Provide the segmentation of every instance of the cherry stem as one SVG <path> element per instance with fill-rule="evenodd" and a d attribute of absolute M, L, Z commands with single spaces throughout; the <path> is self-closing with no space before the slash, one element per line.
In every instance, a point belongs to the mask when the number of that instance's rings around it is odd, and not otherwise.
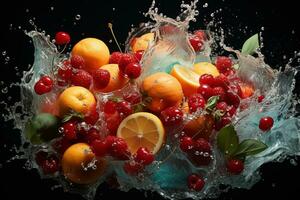
<path fill-rule="evenodd" d="M 112 23 L 108 23 L 108 27 L 110 30 L 115 42 L 117 45 L 121 53 L 123 53 L 123 52 L 116 38 L 113 30 L 113 26 Z"/>

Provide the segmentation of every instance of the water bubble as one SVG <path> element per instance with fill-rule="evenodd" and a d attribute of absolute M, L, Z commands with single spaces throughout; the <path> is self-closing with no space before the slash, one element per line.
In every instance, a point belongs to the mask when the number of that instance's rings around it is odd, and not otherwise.
<path fill-rule="evenodd" d="M 20 26 L 18 26 L 18 28 L 20 31 L 22 27 Z"/>
<path fill-rule="evenodd" d="M 64 128 L 63 127 L 59 127 L 58 132 L 62 134 L 64 132 Z"/>
<path fill-rule="evenodd" d="M 28 8 L 24 11 L 27 13 L 30 11 Z"/>
<path fill-rule="evenodd" d="M 76 20 L 80 20 L 81 19 L 81 15 L 77 14 L 75 17 Z"/>
<path fill-rule="evenodd" d="M 208 3 L 205 3 L 203 6 L 203 8 L 207 8 L 208 7 Z"/>
<path fill-rule="evenodd" d="M 265 27 L 261 27 L 261 30 L 264 31 L 265 29 Z"/>
<path fill-rule="evenodd" d="M 109 43 L 112 43 L 112 39 L 111 40 L 110 38 Z"/>
<path fill-rule="evenodd" d="M 115 8 L 113 6 L 112 10 L 115 11 Z"/>
<path fill-rule="evenodd" d="M 8 92 L 8 88 L 7 87 L 4 87 L 4 89 L 3 87 L 1 91 L 4 95 L 5 94 Z"/>
<path fill-rule="evenodd" d="M 50 10 L 53 11 L 54 9 L 53 5 L 52 7 L 51 5 Z"/>
<path fill-rule="evenodd" d="M 4 56 L 8 53 L 5 51 L 3 51 L 2 54 Z"/>
<path fill-rule="evenodd" d="M 294 159 L 290 159 L 290 164 L 294 165 L 292 166 L 297 166 L 297 163 Z"/>
<path fill-rule="evenodd" d="M 10 61 L 10 57 L 8 56 L 6 56 L 5 59 L 6 62 Z"/>

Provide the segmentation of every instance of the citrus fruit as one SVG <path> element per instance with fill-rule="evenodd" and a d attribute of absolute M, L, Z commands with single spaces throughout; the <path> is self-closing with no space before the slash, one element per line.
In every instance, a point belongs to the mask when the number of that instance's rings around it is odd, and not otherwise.
<path fill-rule="evenodd" d="M 162 146 L 165 140 L 165 131 L 162 123 L 158 117 L 150 113 L 144 112 L 139 112 L 130 115 L 123 120 L 119 126 L 117 133 L 117 136 L 124 139 L 127 143 L 130 152 L 134 154 L 141 147 L 145 147 L 154 154 L 158 152 Z"/>
<path fill-rule="evenodd" d="M 133 52 L 135 52 L 143 50 L 143 51 L 147 49 L 150 42 L 154 40 L 154 33 L 147 33 L 145 34 L 140 37 L 135 38 L 132 44 L 132 48 Z"/>
<path fill-rule="evenodd" d="M 219 71 L 218 70 L 215 65 L 212 64 L 208 62 L 201 62 L 194 64 L 193 70 L 199 75 L 208 74 L 213 75 L 211 76 L 216 77 L 220 75 Z"/>
<path fill-rule="evenodd" d="M 154 112 L 159 112 L 168 107 L 174 106 L 178 106 L 182 101 L 183 97 L 183 93 L 182 88 L 178 80 L 172 76 L 166 73 L 162 72 L 157 72 L 145 78 L 142 83 L 142 90 L 151 100 L 151 101 L 148 105 L 148 109 L 149 109 Z"/>
<path fill-rule="evenodd" d="M 72 52 L 72 56 L 77 55 L 81 56 L 84 60 L 85 61 L 85 65 L 83 69 L 91 73 L 103 65 L 108 64 L 110 55 L 109 49 L 108 48 L 104 42 L 98 39 L 94 38 L 85 38 L 80 41 L 73 47 Z"/>
<path fill-rule="evenodd" d="M 95 157 L 95 155 L 92 151 L 89 145 L 84 143 L 78 143 L 69 147 L 64 153 L 62 159 L 62 168 L 64 176 L 71 181 L 78 184 L 88 184 L 96 182 L 104 172 L 106 168 L 107 164 L 105 159 L 101 158 Z M 96 169 L 93 165 L 93 162 L 96 166 Z"/>
<path fill-rule="evenodd" d="M 129 79 L 120 74 L 119 68 L 117 64 L 108 64 L 101 67 L 99 68 L 107 70 L 110 74 L 110 79 L 108 84 L 105 88 L 101 89 L 98 89 L 98 90 L 94 88 L 95 91 L 104 92 L 111 92 L 120 89 L 126 85 L 127 82 L 128 84 Z"/>
<path fill-rule="evenodd" d="M 180 65 L 175 64 L 171 72 L 171 75 L 175 77 L 180 83 L 184 92 L 185 96 L 189 96 L 192 94 L 198 93 L 197 92 L 197 90 L 199 86 L 200 86 L 199 81 L 200 76 L 190 69 Z"/>
<path fill-rule="evenodd" d="M 243 83 L 245 84 L 239 84 L 241 89 L 241 98 L 244 99 L 250 97 L 254 94 L 254 90 L 253 86 L 252 86 L 249 84 Z"/>

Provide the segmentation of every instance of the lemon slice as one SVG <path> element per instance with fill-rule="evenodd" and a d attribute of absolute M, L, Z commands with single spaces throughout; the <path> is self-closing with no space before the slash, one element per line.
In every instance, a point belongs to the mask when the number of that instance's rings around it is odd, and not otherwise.
<path fill-rule="evenodd" d="M 185 96 L 189 96 L 197 92 L 197 88 L 200 86 L 199 81 L 200 75 L 199 75 L 192 70 L 186 67 L 179 65 L 174 65 L 174 66 L 171 72 L 171 75 L 175 77 L 180 83 L 183 89 Z"/>
<path fill-rule="evenodd" d="M 212 64 L 208 62 L 201 62 L 194 64 L 194 70 L 198 75 L 209 74 L 213 76 L 214 77 L 216 77 L 220 75 L 219 71 L 218 70 L 215 65 Z"/>
<path fill-rule="evenodd" d="M 141 147 L 145 147 L 154 154 L 158 152 L 162 146 L 165 141 L 165 131 L 162 123 L 158 117 L 150 113 L 144 112 L 139 112 L 130 115 L 124 119 L 118 127 L 117 136 L 124 139 L 127 143 L 130 152 L 134 154 Z"/>

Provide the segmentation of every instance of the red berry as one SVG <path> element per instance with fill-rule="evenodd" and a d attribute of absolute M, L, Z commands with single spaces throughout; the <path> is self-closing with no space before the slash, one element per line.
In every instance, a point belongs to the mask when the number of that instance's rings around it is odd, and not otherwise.
<path fill-rule="evenodd" d="M 86 88 L 89 89 L 92 82 L 92 76 L 87 72 L 83 70 L 79 70 L 73 74 L 71 79 L 71 83 L 76 86 L 81 86 Z"/>
<path fill-rule="evenodd" d="M 195 32 L 194 30 L 194 35 L 195 35 L 201 39 L 203 41 L 207 40 L 207 36 L 205 32 L 206 31 L 200 30 L 196 30 Z"/>
<path fill-rule="evenodd" d="M 34 89 L 36 93 L 36 94 L 41 95 L 47 93 L 51 91 L 53 87 L 53 80 L 48 76 L 45 76 L 41 77 L 39 81 L 38 80 L 34 86 Z"/>
<path fill-rule="evenodd" d="M 243 161 L 236 159 L 230 159 L 227 163 L 226 167 L 227 167 L 228 172 L 229 172 L 233 174 L 240 174 L 244 169 L 244 165 Z"/>
<path fill-rule="evenodd" d="M 48 76 L 43 76 L 40 78 L 40 82 L 41 81 L 47 86 L 48 86 L 52 88 L 53 84 L 53 80 Z"/>
<path fill-rule="evenodd" d="M 111 146 L 109 146 L 109 152 L 113 157 L 121 160 L 125 160 L 128 159 L 130 153 L 129 152 L 127 144 L 123 138 L 119 138 L 117 137 L 113 142 Z"/>
<path fill-rule="evenodd" d="M 100 68 L 96 70 L 93 75 L 94 85 L 94 87 L 98 89 L 102 89 L 106 87 L 109 84 L 110 80 L 110 75 L 109 71 Z"/>
<path fill-rule="evenodd" d="M 131 63 L 135 63 L 136 62 L 136 58 L 131 54 L 127 53 L 125 55 L 124 53 L 120 60 L 118 64 L 119 68 L 120 71 L 124 73 L 125 73 L 125 69 L 127 65 Z"/>
<path fill-rule="evenodd" d="M 118 128 L 122 120 L 122 119 L 119 113 L 117 112 L 116 112 L 112 114 L 106 114 L 105 117 L 106 126 L 110 134 L 112 134 L 112 135 L 117 133 Z"/>
<path fill-rule="evenodd" d="M 216 109 L 218 110 L 222 110 L 220 111 L 226 112 L 228 108 L 228 106 L 226 102 L 222 101 L 220 103 L 219 101 L 216 105 Z"/>
<path fill-rule="evenodd" d="M 84 141 L 89 144 L 90 144 L 94 141 L 96 140 L 100 140 L 101 138 L 100 133 L 99 135 L 99 131 L 94 128 L 91 128 L 91 129 L 86 132 L 85 130 L 84 135 Z"/>
<path fill-rule="evenodd" d="M 148 165 L 150 164 L 154 161 L 154 157 L 152 153 L 146 148 L 142 147 L 140 147 L 137 151 L 136 153 L 135 160 L 136 161 L 144 165 Z"/>
<path fill-rule="evenodd" d="M 63 124 L 63 133 L 65 138 L 69 140 L 73 140 L 77 139 L 77 124 L 76 122 L 71 120 L 72 121 L 69 121 Z"/>
<path fill-rule="evenodd" d="M 134 54 L 137 60 L 137 61 L 141 61 L 142 58 L 144 53 L 144 50 L 140 50 L 136 52 L 134 53 L 136 54 Z"/>
<path fill-rule="evenodd" d="M 228 110 L 226 114 L 230 117 L 234 116 L 237 110 L 237 108 L 233 106 L 231 106 Z"/>
<path fill-rule="evenodd" d="M 35 155 L 35 160 L 38 165 L 41 166 L 43 162 L 47 159 L 48 153 L 44 151 L 38 151 Z"/>
<path fill-rule="evenodd" d="M 259 128 L 263 131 L 269 131 L 272 127 L 274 123 L 274 121 L 272 117 L 266 116 L 268 117 L 262 117 L 260 120 L 259 124 Z"/>
<path fill-rule="evenodd" d="M 226 101 L 229 105 L 233 105 L 234 107 L 238 108 L 238 107 L 240 103 L 240 99 L 238 95 L 234 94 L 231 92 L 227 92 L 226 97 Z"/>
<path fill-rule="evenodd" d="M 226 95 L 225 90 L 221 87 L 214 87 L 212 90 L 213 96 L 219 96 L 219 101 L 224 101 L 226 97 Z"/>
<path fill-rule="evenodd" d="M 64 45 L 69 43 L 71 39 L 69 34 L 65 32 L 57 32 L 55 36 L 55 43 L 59 45 Z"/>
<path fill-rule="evenodd" d="M 116 109 L 120 114 L 122 117 L 126 117 L 131 114 L 133 113 L 133 111 L 132 107 L 130 103 L 126 101 L 120 101 L 122 102 L 118 102 L 116 105 Z"/>
<path fill-rule="evenodd" d="M 260 95 L 260 97 L 259 95 L 257 101 L 260 103 L 264 100 L 265 96 L 264 95 Z"/>
<path fill-rule="evenodd" d="M 212 95 L 213 97 L 213 93 L 212 89 L 213 91 L 212 87 L 208 86 L 210 85 L 205 84 L 201 84 L 197 91 L 197 92 L 203 96 L 206 100 L 210 98 Z"/>
<path fill-rule="evenodd" d="M 233 76 L 234 75 L 236 71 L 232 69 L 228 69 L 230 70 L 223 72 L 224 75 L 228 77 L 231 76 Z"/>
<path fill-rule="evenodd" d="M 62 137 L 62 138 L 56 141 L 52 144 L 54 150 L 57 152 L 62 155 L 72 144 L 72 142 L 64 137 Z"/>
<path fill-rule="evenodd" d="M 219 130 L 226 126 L 226 125 L 231 123 L 231 118 L 226 116 L 223 116 L 216 124 L 216 130 Z"/>
<path fill-rule="evenodd" d="M 204 74 L 200 76 L 199 81 L 200 84 L 206 84 L 210 86 L 213 86 L 214 82 L 214 77 L 212 75 L 208 74 Z"/>
<path fill-rule="evenodd" d="M 71 66 L 67 65 L 62 65 L 64 66 L 59 67 L 57 72 L 58 78 L 58 83 L 60 86 L 64 86 L 65 85 L 69 83 L 67 82 L 70 82 L 72 75 L 72 70 Z"/>
<path fill-rule="evenodd" d="M 184 152 L 189 152 L 192 148 L 193 150 L 194 145 L 193 140 L 191 137 L 186 136 L 184 137 L 180 140 L 180 149 Z"/>
<path fill-rule="evenodd" d="M 95 108 L 90 110 L 90 112 L 89 112 L 85 115 L 84 120 L 87 124 L 93 125 L 97 122 L 99 118 L 99 114 L 96 109 L 96 106 Z"/>
<path fill-rule="evenodd" d="M 204 182 L 203 178 L 196 174 L 192 174 L 188 176 L 188 185 L 189 189 L 197 191 L 201 191 L 203 188 L 205 184 L 205 180 Z"/>
<path fill-rule="evenodd" d="M 183 112 L 176 107 L 170 107 L 168 108 L 167 108 L 161 112 L 160 117 L 161 120 L 164 125 L 169 126 L 179 125 L 183 120 Z"/>
<path fill-rule="evenodd" d="M 130 64 L 126 65 L 124 73 L 131 79 L 135 79 L 139 77 L 141 73 L 142 69 L 140 64 L 138 63 L 128 63 Z"/>
<path fill-rule="evenodd" d="M 201 138 L 197 139 L 194 143 L 194 149 L 197 151 L 201 152 L 205 152 L 210 153 L 211 151 L 211 146 L 209 142 L 203 138 Z"/>
<path fill-rule="evenodd" d="M 107 114 L 113 114 L 117 111 L 116 108 L 116 102 L 109 100 L 105 103 L 104 104 L 104 113 Z"/>
<path fill-rule="evenodd" d="M 203 45 L 203 40 L 200 38 L 194 35 L 195 36 L 192 36 L 189 40 L 189 41 L 195 52 L 198 52 L 202 49 Z"/>
<path fill-rule="evenodd" d="M 106 141 L 107 140 L 103 140 L 97 139 L 93 141 L 90 144 L 91 147 L 96 156 L 100 156 L 101 157 L 107 154 L 108 152 L 108 147 Z"/>
<path fill-rule="evenodd" d="M 139 172 L 143 170 L 144 166 L 141 164 L 137 162 L 133 161 L 127 161 L 129 162 L 125 162 L 123 168 L 126 173 L 130 175 L 137 175 Z"/>
<path fill-rule="evenodd" d="M 80 69 L 84 68 L 85 64 L 85 61 L 83 57 L 79 55 L 72 55 L 71 60 L 71 65 L 73 68 Z"/>
<path fill-rule="evenodd" d="M 233 64 L 232 60 L 228 57 L 224 56 L 220 56 L 216 58 L 215 64 L 218 70 L 222 72 L 224 72 L 230 70 Z"/>
<path fill-rule="evenodd" d="M 113 52 L 110 56 L 109 63 L 112 64 L 118 64 L 120 61 L 123 55 L 123 53 L 119 52 Z"/>
<path fill-rule="evenodd" d="M 189 95 L 188 102 L 189 108 L 191 112 L 194 112 L 198 110 L 198 109 L 202 109 L 204 108 L 206 103 L 205 100 L 201 94 L 197 93 L 195 94 L 194 94 L 190 96 Z"/>
<path fill-rule="evenodd" d="M 229 86 L 229 90 L 235 94 L 236 94 L 240 97 L 243 95 L 242 92 L 240 85 L 235 83 L 236 84 L 232 84 Z"/>
<path fill-rule="evenodd" d="M 214 84 L 215 88 L 217 86 L 222 87 L 225 89 L 223 90 L 228 90 L 229 81 L 227 77 L 225 75 L 221 74 L 219 76 L 215 77 L 214 82 L 213 86 Z"/>
<path fill-rule="evenodd" d="M 51 155 L 45 160 L 44 160 L 41 166 L 44 174 L 52 174 L 58 171 L 59 171 L 59 161 L 57 157 L 53 155 Z"/>
<path fill-rule="evenodd" d="M 132 92 L 130 93 L 124 94 L 123 97 L 124 100 L 129 102 L 133 105 L 137 104 L 141 102 L 141 97 L 140 93 L 136 92 Z"/>

